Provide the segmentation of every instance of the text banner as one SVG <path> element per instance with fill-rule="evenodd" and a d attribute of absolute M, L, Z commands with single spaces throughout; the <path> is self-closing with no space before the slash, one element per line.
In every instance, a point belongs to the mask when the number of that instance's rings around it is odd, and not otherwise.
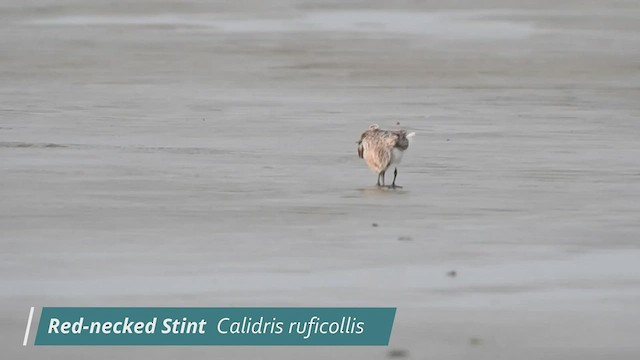
<path fill-rule="evenodd" d="M 388 345 L 395 315 L 396 308 L 287 308 L 282 307 L 248 308 L 190 308 L 146 307 L 44 307 L 42 312 L 34 345 L 341 345 L 345 346 Z"/>

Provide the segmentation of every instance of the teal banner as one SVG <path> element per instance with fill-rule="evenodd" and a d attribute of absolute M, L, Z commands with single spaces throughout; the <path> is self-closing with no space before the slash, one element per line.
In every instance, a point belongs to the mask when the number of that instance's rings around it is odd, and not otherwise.
<path fill-rule="evenodd" d="M 276 307 L 256 308 L 179 308 L 157 307 L 43 307 L 34 345 L 262 345 L 297 345 L 384 346 L 388 345 L 397 308 L 280 308 Z"/>

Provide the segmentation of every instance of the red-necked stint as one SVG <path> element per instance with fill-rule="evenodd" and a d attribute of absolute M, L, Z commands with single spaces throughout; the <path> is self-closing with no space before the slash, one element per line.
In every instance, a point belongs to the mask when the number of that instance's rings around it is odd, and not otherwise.
<path fill-rule="evenodd" d="M 397 173 L 397 165 L 399 165 L 404 151 L 408 149 L 409 145 L 409 140 L 415 133 L 409 133 L 405 130 L 381 130 L 377 124 L 372 124 L 361 136 L 357 148 L 359 157 L 364 159 L 369 167 L 378 174 L 377 186 L 385 186 L 385 172 L 390 166 L 395 165 L 394 177 L 391 188 L 402 188 L 395 184 Z"/>

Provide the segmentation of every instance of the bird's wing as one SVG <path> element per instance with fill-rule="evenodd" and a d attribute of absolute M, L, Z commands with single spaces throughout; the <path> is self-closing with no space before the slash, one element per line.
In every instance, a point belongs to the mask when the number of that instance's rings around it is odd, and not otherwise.
<path fill-rule="evenodd" d="M 392 152 L 391 151 L 392 147 L 382 146 L 378 146 L 370 150 L 371 155 L 369 161 L 371 161 L 377 168 L 382 169 L 386 169 L 389 165 L 391 161 Z"/>

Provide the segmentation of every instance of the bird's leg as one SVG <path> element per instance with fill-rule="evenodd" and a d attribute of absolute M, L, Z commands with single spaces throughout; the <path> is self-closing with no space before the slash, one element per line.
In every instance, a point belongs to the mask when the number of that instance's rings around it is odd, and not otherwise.
<path fill-rule="evenodd" d="M 395 184 L 395 183 L 397 175 L 397 168 L 395 168 L 394 173 L 394 177 L 391 187 L 394 188 L 401 188 L 403 187 Z"/>
<path fill-rule="evenodd" d="M 380 173 L 381 181 L 381 186 L 384 187 L 385 185 L 385 171 L 383 171 Z"/>
<path fill-rule="evenodd" d="M 380 178 L 382 173 L 379 173 L 378 176 L 377 181 L 377 185 L 378 187 L 382 186 L 381 181 L 380 183 Z"/>

